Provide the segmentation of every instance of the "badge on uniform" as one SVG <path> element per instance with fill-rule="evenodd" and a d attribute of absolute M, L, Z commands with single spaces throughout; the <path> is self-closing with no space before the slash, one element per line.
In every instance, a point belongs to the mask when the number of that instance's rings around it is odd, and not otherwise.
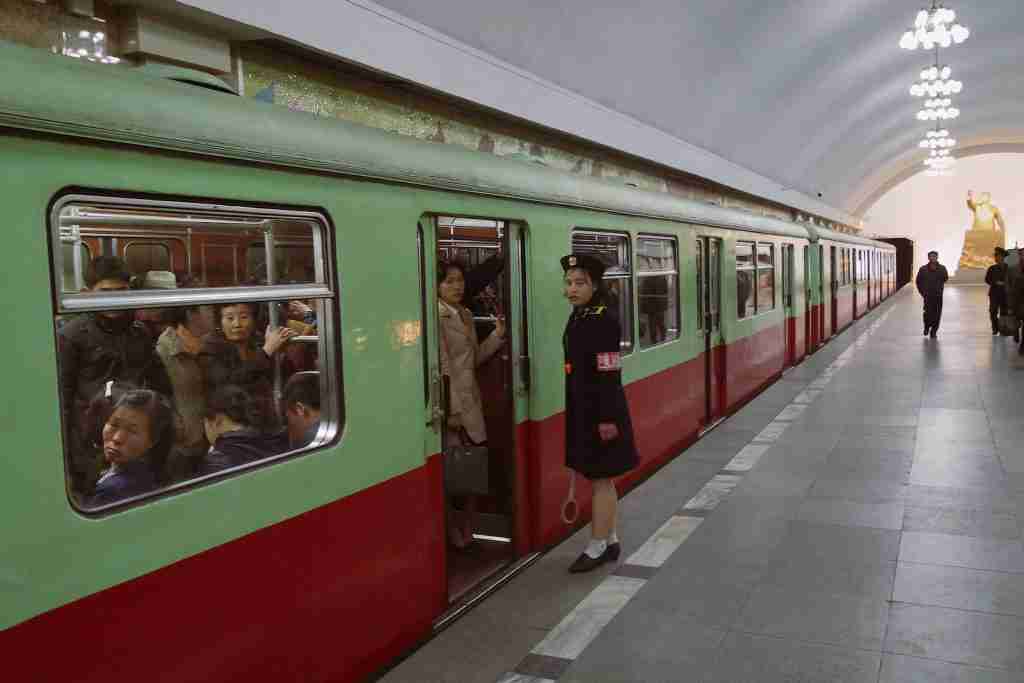
<path fill-rule="evenodd" d="M 569 376 L 572 372 L 572 364 L 568 362 L 564 364 L 565 374 Z"/>
<path fill-rule="evenodd" d="M 601 372 L 609 372 L 621 370 L 621 352 L 603 352 L 597 354 L 597 370 Z"/>

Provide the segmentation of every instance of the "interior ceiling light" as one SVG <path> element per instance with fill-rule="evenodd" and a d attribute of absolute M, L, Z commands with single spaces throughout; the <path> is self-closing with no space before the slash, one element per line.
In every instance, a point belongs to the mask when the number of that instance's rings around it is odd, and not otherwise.
<path fill-rule="evenodd" d="M 106 34 L 100 31 L 82 30 L 76 31 L 61 31 L 61 54 L 78 59 L 107 64 L 116 64 L 120 62 L 120 58 L 107 54 L 106 47 Z"/>
<path fill-rule="evenodd" d="M 929 50 L 936 48 L 943 48 L 962 43 L 969 37 L 970 33 L 968 29 L 956 21 L 956 13 L 951 9 L 945 8 L 936 0 L 932 0 L 931 7 L 923 9 L 917 14 L 913 28 L 905 32 L 901 38 L 899 44 L 901 48 L 911 50 L 921 48 Z"/>

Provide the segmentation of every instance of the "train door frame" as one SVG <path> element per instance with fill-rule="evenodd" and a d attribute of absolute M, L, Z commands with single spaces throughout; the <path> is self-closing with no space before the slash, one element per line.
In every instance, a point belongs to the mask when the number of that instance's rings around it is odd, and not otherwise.
<path fill-rule="evenodd" d="M 837 257 L 838 247 L 833 244 L 829 245 L 830 253 L 830 263 L 831 269 L 829 277 L 830 282 L 831 298 L 830 306 L 831 312 L 831 329 L 830 336 L 834 336 L 837 332 L 838 318 L 838 297 L 839 281 L 837 278 Z"/>
<path fill-rule="evenodd" d="M 467 585 L 452 586 L 453 571 L 458 571 L 458 559 L 450 555 L 446 514 L 440 516 L 438 533 L 443 540 L 441 556 L 441 575 L 445 577 L 446 603 L 441 606 L 443 613 L 435 625 L 439 628 L 487 594 L 521 563 L 531 547 L 529 509 L 526 503 L 527 487 L 526 470 L 529 440 L 516 433 L 529 417 L 530 379 L 527 283 L 528 250 L 526 223 L 487 217 L 496 223 L 505 262 L 502 273 L 504 313 L 507 325 L 506 344 L 495 356 L 503 358 L 503 368 L 505 399 L 510 409 L 506 419 L 510 422 L 507 449 L 512 458 L 505 470 L 511 477 L 507 501 L 509 508 L 505 515 L 478 512 L 474 539 L 500 540 L 508 543 L 508 554 L 479 571 Z M 446 510 L 448 499 L 444 483 L 444 387 L 440 364 L 440 323 L 433 293 L 437 291 L 437 266 L 441 248 L 439 217 L 457 214 L 442 213 L 425 216 L 418 223 L 418 240 L 420 251 L 421 314 L 425 322 L 423 326 L 425 357 L 427 419 L 424 458 L 437 458 L 436 475 L 431 481 L 439 498 L 438 509 Z M 492 470 L 499 461 L 491 450 L 489 466 Z M 508 522 L 497 524 L 493 518 L 506 517 Z"/>
<path fill-rule="evenodd" d="M 783 316 L 785 323 L 785 365 L 795 365 L 797 353 L 796 344 L 796 319 L 794 306 L 795 268 L 795 247 L 793 243 L 785 242 L 781 244 L 782 280 L 782 296 Z"/>
<path fill-rule="evenodd" d="M 803 245 L 803 283 L 805 328 L 805 348 L 808 356 L 816 347 L 817 322 L 814 313 L 812 298 L 811 260 L 812 246 L 808 243 Z"/>
<path fill-rule="evenodd" d="M 708 429 L 725 416 L 724 402 L 726 398 L 725 341 L 722 319 L 722 297 L 724 242 L 722 238 L 710 235 L 698 234 L 696 238 L 697 291 L 701 303 L 702 319 L 698 319 L 699 331 L 703 338 L 705 415 L 702 421 L 704 428 Z"/>

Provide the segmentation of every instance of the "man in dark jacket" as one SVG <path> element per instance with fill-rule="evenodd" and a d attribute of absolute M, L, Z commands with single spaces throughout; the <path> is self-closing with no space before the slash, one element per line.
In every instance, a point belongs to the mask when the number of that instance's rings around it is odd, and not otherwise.
<path fill-rule="evenodd" d="M 924 307 L 923 314 L 924 330 L 923 334 L 936 338 L 941 318 L 944 285 L 948 279 L 948 273 L 946 268 L 938 262 L 938 252 L 931 250 L 928 254 L 929 262 L 919 269 L 915 282 L 918 291 L 924 299 Z"/>
<path fill-rule="evenodd" d="M 133 321 L 133 310 L 116 310 L 80 315 L 63 326 L 58 333 L 58 345 L 62 416 L 69 450 L 74 454 L 92 453 L 81 442 L 83 430 L 81 419 L 89 403 L 109 380 L 130 383 L 139 388 L 149 388 L 168 397 L 172 396 L 171 386 L 163 365 L 156 354 L 153 341 L 144 326 Z M 85 280 L 91 292 L 114 292 L 128 289 L 130 275 L 121 258 L 102 256 L 91 261 Z M 72 455 L 70 475 L 77 491 L 90 491 L 99 473 L 91 459 Z"/>
<path fill-rule="evenodd" d="M 999 334 L 999 316 L 1008 314 L 1007 286 L 1008 278 L 1008 267 L 1005 262 L 1006 251 L 1000 247 L 996 247 L 994 252 L 995 264 L 989 267 L 986 273 L 985 281 L 989 286 L 989 312 L 993 336 Z"/>

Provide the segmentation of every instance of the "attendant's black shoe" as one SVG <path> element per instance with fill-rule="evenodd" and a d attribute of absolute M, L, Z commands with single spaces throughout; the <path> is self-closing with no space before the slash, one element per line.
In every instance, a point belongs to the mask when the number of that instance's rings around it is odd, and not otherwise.
<path fill-rule="evenodd" d="M 992 334 L 994 336 L 996 336 L 1000 334 L 999 330 L 997 329 L 993 329 Z"/>
<path fill-rule="evenodd" d="M 617 556 L 618 552 L 617 548 L 613 551 L 613 546 L 609 545 L 601 555 L 597 558 L 592 558 L 584 552 L 579 556 L 569 568 L 569 573 L 582 573 L 591 571 L 608 562 L 613 561 L 612 557 L 613 553 Z"/>
<path fill-rule="evenodd" d="M 930 336 L 932 339 L 936 339 L 937 337 L 937 332 L 936 330 L 932 330 L 930 334 Z"/>
<path fill-rule="evenodd" d="M 930 331 L 929 327 L 925 327 L 923 332 L 923 336 L 928 336 L 928 335 Z"/>
<path fill-rule="evenodd" d="M 615 542 L 608 545 L 608 551 L 610 555 L 609 561 L 614 562 L 618 560 L 621 552 L 621 547 L 619 543 Z"/>

